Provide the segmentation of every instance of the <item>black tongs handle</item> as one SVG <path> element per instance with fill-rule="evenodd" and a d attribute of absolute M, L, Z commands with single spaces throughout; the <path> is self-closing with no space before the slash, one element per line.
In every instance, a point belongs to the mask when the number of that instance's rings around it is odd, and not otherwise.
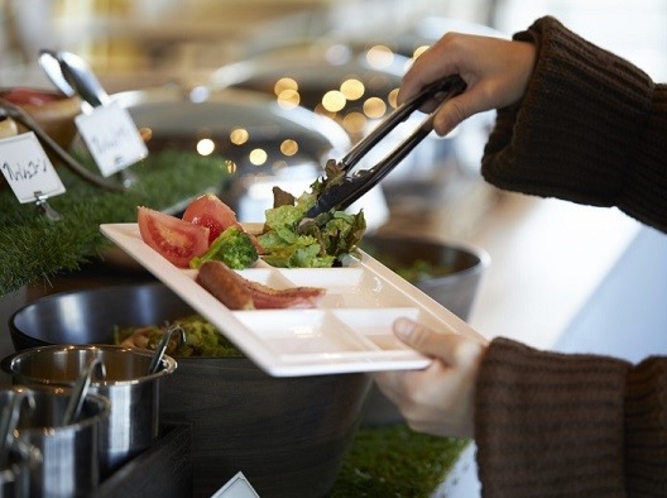
<path fill-rule="evenodd" d="M 402 104 L 370 133 L 356 144 L 339 162 L 344 171 L 349 171 L 365 155 L 399 124 L 407 119 L 410 115 L 432 99 L 445 100 L 464 91 L 467 85 L 457 74 L 429 84 L 417 94 Z"/>
<path fill-rule="evenodd" d="M 342 182 L 324 191 L 318 198 L 315 205 L 308 213 L 308 217 L 314 217 L 333 208 L 344 210 L 366 193 L 388 174 L 396 166 L 433 130 L 433 120 L 437 112 L 437 108 L 423 121 L 419 127 L 400 144 L 387 156 L 370 169 L 358 172 L 351 176 L 346 176 Z M 359 142 L 350 151 L 339 163 L 344 172 L 348 172 L 359 160 L 400 123 L 430 100 L 435 99 L 441 101 L 439 107 L 447 100 L 463 92 L 467 85 L 457 74 L 438 81 L 427 86 L 418 94 L 398 108 L 366 137 Z"/>

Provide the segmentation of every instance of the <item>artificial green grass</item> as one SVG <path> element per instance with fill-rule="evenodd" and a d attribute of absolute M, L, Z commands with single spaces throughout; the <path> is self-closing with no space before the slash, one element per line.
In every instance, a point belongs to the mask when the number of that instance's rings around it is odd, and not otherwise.
<path fill-rule="evenodd" d="M 229 178 L 227 161 L 219 157 L 204 157 L 193 153 L 170 150 L 153 154 L 130 169 L 139 180 L 125 192 L 116 192 L 103 189 L 85 181 L 63 167 L 58 167 L 57 171 L 67 189 L 66 193 L 52 198 L 48 202 L 61 216 L 61 221 L 51 221 L 40 215 L 34 203 L 20 204 L 6 184 L 0 191 L 0 296 L 53 276 L 61 272 L 77 270 L 83 264 L 94 260 L 109 243 L 100 233 L 99 225 L 103 223 L 130 222 L 136 221 L 136 207 L 142 205 L 162 210 L 171 208 L 207 190 L 218 190 Z"/>
<path fill-rule="evenodd" d="M 413 498 L 430 497 L 445 477 L 458 457 L 469 442 L 465 440 L 432 436 L 413 432 L 404 423 L 392 426 L 360 429 L 344 461 L 339 475 L 328 498 L 364 497 L 369 498 Z"/>

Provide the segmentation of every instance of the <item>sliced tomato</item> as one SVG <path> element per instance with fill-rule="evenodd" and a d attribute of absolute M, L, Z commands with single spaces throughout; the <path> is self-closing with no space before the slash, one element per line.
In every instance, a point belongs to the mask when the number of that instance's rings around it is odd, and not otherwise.
<path fill-rule="evenodd" d="M 191 259 L 196 256 L 200 256 L 208 249 L 209 229 L 205 227 L 196 225 L 173 216 L 145 207 L 138 207 L 138 224 L 142 240 L 152 248 L 176 266 L 183 268 L 187 268 Z"/>
<path fill-rule="evenodd" d="M 196 225 L 209 228 L 209 244 L 213 242 L 223 231 L 231 226 L 240 226 L 234 211 L 214 194 L 203 194 L 190 203 L 183 214 L 182 219 Z"/>

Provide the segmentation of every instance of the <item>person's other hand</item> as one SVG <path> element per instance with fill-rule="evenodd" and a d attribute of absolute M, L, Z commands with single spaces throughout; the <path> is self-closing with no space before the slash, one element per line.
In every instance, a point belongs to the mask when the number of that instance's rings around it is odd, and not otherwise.
<path fill-rule="evenodd" d="M 434 122 L 434 130 L 440 135 L 445 135 L 464 120 L 476 113 L 508 106 L 518 101 L 523 95 L 532 72 L 535 59 L 535 47 L 532 43 L 513 41 L 498 38 L 454 33 L 448 33 L 418 57 L 403 78 L 398 98 L 400 104 L 419 92 L 425 85 L 450 75 L 457 74 L 466 82 L 467 88 L 462 94 L 447 101 L 437 113 Z M 424 108 L 428 113 L 434 109 L 434 103 Z"/>
<path fill-rule="evenodd" d="M 399 371 L 375 373 L 373 377 L 377 385 L 387 398 L 398 406 L 409 427 L 415 431 L 444 436 L 459 437 L 473 437 L 474 386 L 482 355 L 485 350 L 485 345 L 460 335 L 451 333 L 438 333 L 420 325 L 409 319 L 401 318 L 394 323 L 394 334 L 410 347 L 432 358 L 433 362 L 426 369 L 413 371 Z"/>

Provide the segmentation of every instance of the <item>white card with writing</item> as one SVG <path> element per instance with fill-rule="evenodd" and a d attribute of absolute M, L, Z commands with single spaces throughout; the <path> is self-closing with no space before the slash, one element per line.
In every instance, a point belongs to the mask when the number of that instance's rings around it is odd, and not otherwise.
<path fill-rule="evenodd" d="M 7 182 L 20 203 L 36 202 L 37 196 L 52 197 L 64 193 L 66 190 L 54 167 L 36 136 L 33 132 L 27 132 L 0 140 L 0 167 Z"/>
<path fill-rule="evenodd" d="M 128 111 L 114 103 L 94 108 L 92 113 L 79 115 L 75 119 L 76 125 L 87 147 L 94 159 L 103 176 L 107 177 L 139 161 L 148 155 L 148 151 Z"/>
<path fill-rule="evenodd" d="M 231 478 L 224 486 L 211 496 L 211 498 L 259 498 L 259 495 L 241 471 L 239 472 Z"/>

